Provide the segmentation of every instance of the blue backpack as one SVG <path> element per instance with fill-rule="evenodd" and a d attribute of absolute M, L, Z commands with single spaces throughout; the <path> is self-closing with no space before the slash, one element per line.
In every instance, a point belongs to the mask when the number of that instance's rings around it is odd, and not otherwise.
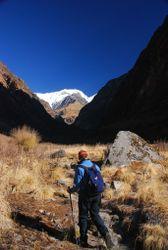
<path fill-rule="evenodd" d="M 83 180 L 84 185 L 86 190 L 88 194 L 93 195 L 91 194 L 102 193 L 104 190 L 104 183 L 103 178 L 100 172 L 101 171 L 98 171 L 94 163 L 92 166 L 93 167 L 88 167 L 81 165 L 79 166 L 82 167 L 85 171 L 85 172 Z"/>

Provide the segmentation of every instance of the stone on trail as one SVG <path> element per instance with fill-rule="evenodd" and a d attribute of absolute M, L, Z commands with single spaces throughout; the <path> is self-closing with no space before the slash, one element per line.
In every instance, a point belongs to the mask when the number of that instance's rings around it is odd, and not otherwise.
<path fill-rule="evenodd" d="M 58 158 L 62 158 L 66 157 L 66 153 L 65 150 L 61 149 L 51 154 L 50 157 L 52 159 Z"/>
<path fill-rule="evenodd" d="M 119 190 L 121 189 L 124 183 L 125 182 L 119 181 L 113 181 L 112 184 L 112 188 L 113 188 L 118 191 Z"/>
<path fill-rule="evenodd" d="M 112 145 L 109 150 L 108 160 L 110 164 L 111 165 L 119 167 L 128 165 L 132 162 L 136 161 L 140 162 L 149 163 L 155 162 L 162 159 L 162 158 L 156 150 L 149 144 L 143 139 L 139 136 L 129 131 L 120 131 L 117 135 L 116 139 Z"/>

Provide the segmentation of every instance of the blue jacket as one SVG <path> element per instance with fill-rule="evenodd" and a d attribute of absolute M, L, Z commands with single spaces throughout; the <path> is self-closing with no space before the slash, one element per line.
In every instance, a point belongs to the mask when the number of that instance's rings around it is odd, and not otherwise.
<path fill-rule="evenodd" d="M 88 168 L 93 166 L 93 162 L 88 159 L 85 160 L 81 161 L 76 167 L 75 175 L 74 180 L 74 187 L 75 191 L 78 191 L 79 193 L 85 190 L 84 186 L 83 181 L 82 182 L 85 172 L 84 168 L 81 167 L 83 166 L 87 167 L 88 167 Z M 100 168 L 95 164 L 97 170 L 100 171 Z M 79 165 L 83 165 L 81 166 Z"/>

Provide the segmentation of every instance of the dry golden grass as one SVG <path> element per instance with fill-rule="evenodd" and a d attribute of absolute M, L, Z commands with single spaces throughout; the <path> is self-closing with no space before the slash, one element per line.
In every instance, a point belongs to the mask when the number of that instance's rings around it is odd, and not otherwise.
<path fill-rule="evenodd" d="M 40 140 L 40 137 L 38 133 L 34 130 L 26 126 L 22 126 L 24 127 L 14 129 L 12 130 L 11 135 L 15 140 L 19 146 L 23 147 L 24 150 L 29 150 L 35 148 L 38 144 Z"/>
<path fill-rule="evenodd" d="M 166 229 L 162 227 L 162 226 L 158 224 L 154 225 L 150 224 L 144 224 L 142 228 L 142 232 L 141 234 L 143 239 L 144 245 L 144 249 L 149 250 L 164 250 L 168 249 L 168 228 Z"/>
<path fill-rule="evenodd" d="M 1 204 L 0 211 L 1 211 L 0 222 L 0 228 L 2 227 L 6 228 L 12 225 L 10 217 L 10 209 L 5 197 L 13 193 L 18 194 L 23 193 L 28 194 L 37 199 L 43 200 L 52 198 L 57 196 L 68 197 L 67 188 L 61 185 L 53 184 L 60 180 L 63 180 L 67 186 L 72 185 L 73 177 L 73 171 L 61 166 L 63 166 L 67 163 L 73 163 L 77 162 L 78 151 L 82 148 L 88 151 L 90 157 L 95 160 L 102 160 L 104 152 L 105 146 L 103 145 L 90 146 L 84 145 L 65 145 L 58 145 L 46 143 L 39 143 L 39 138 L 36 132 L 29 129 L 29 128 L 24 127 L 21 129 L 12 130 L 12 137 L 7 137 L 0 134 L 0 151 L 1 155 L 0 166 L 0 188 L 3 200 L 0 195 Z M 52 153 L 60 149 L 60 148 L 66 150 L 67 157 L 55 160 L 49 157 Z M 57 165 L 59 167 L 53 167 Z"/>
<path fill-rule="evenodd" d="M 66 178 L 66 172 L 64 168 L 61 167 L 57 167 L 53 169 L 51 173 L 51 178 L 53 181 L 54 182 L 60 180 L 65 180 Z"/>
<path fill-rule="evenodd" d="M 166 212 L 168 207 L 168 187 L 166 183 L 167 179 L 167 169 L 165 170 L 164 166 L 160 167 L 156 167 L 150 164 L 147 164 L 145 170 L 145 166 L 143 166 L 142 173 L 137 184 L 137 190 L 135 194 L 135 196 L 139 202 L 140 203 L 144 203 L 148 204 L 150 203 L 155 205 L 156 209 L 164 210 L 166 214 Z"/>
<path fill-rule="evenodd" d="M 106 182 L 110 182 L 111 183 L 113 177 L 117 170 L 117 168 L 115 167 L 105 166 L 107 167 L 103 167 L 101 171 L 103 177 Z"/>
<path fill-rule="evenodd" d="M 72 185 L 74 171 L 66 168 L 65 164 L 76 163 L 78 160 L 78 154 L 79 150 L 83 149 L 87 151 L 91 160 L 96 161 L 102 161 L 107 147 L 106 145 L 99 145 L 99 144 L 91 146 L 87 145 L 59 145 L 47 143 L 40 143 L 36 136 L 36 131 L 33 141 L 30 140 L 30 144 L 25 143 L 25 139 L 29 141 L 29 137 L 32 138 L 32 131 L 28 131 L 28 137 L 24 130 L 17 130 L 18 134 L 14 137 L 14 132 L 12 138 L 0 135 L 0 152 L 1 156 L 0 165 L 0 187 L 1 193 L 0 198 L 2 205 L 0 205 L 0 228 L 4 226 L 6 228 L 12 226 L 10 215 L 10 209 L 5 197 L 12 193 L 20 194 L 21 193 L 26 193 L 37 199 L 43 200 L 52 198 L 57 196 L 68 197 L 66 186 Z M 136 201 L 145 205 L 150 203 L 150 204 L 154 205 L 154 209 L 168 215 L 168 159 L 166 159 L 160 163 L 160 167 L 150 164 L 133 163 L 130 166 L 119 169 L 113 166 L 103 167 L 102 174 L 106 182 L 110 184 L 114 181 L 121 181 L 121 187 L 117 190 L 111 189 L 113 188 L 106 189 L 103 195 L 106 200 L 113 200 L 123 202 L 130 197 L 134 197 Z M 166 229 L 160 225 L 158 225 L 161 229 L 152 225 L 144 225 L 143 229 L 144 249 L 156 249 L 152 248 L 156 243 L 157 249 L 164 249 L 167 243 L 165 240 L 165 234 L 162 230 Z M 52 159 L 48 156 L 61 149 L 65 149 L 66 155 L 64 158 L 56 159 Z M 65 181 L 66 185 L 56 184 L 59 180 Z M 157 233 L 157 238 L 154 237 L 154 232 Z M 167 150 L 163 153 L 168 155 Z M 7 222 L 6 227 L 3 225 Z"/>
<path fill-rule="evenodd" d="M 78 144 L 75 145 L 56 145 L 52 147 L 56 149 L 56 150 L 60 149 L 64 149 L 65 150 L 67 154 L 69 159 L 73 159 L 74 161 L 78 161 L 78 152 L 81 150 L 86 150 L 88 153 L 88 158 L 92 159 L 94 161 L 99 161 L 104 159 L 104 150 L 106 149 L 106 145 L 102 145 L 98 144 L 94 145 L 88 145 L 82 144 L 84 145 Z"/>
<path fill-rule="evenodd" d="M 136 162 L 127 167 L 117 169 L 116 167 L 104 167 L 102 170 L 102 174 L 105 180 L 110 184 L 114 181 L 121 181 L 121 186 L 118 190 L 114 190 L 112 195 L 114 199 L 122 200 L 122 201 L 126 200 L 131 196 L 135 198 L 139 203 L 151 203 L 156 205 L 156 208 L 164 210 L 165 212 L 168 207 L 168 185 L 165 184 L 168 183 L 168 161 L 164 161 L 160 162 L 160 165 L 156 166 L 153 164 L 144 164 Z M 106 196 L 107 196 L 107 199 L 111 199 L 110 195 L 113 192 L 109 190 Z"/>
<path fill-rule="evenodd" d="M 131 185 L 135 182 L 136 176 L 136 175 L 129 167 L 127 168 L 123 168 L 116 171 L 112 178 L 115 180 L 122 181 Z"/>
<path fill-rule="evenodd" d="M 163 167 L 162 172 L 160 176 L 160 180 L 164 183 L 167 183 L 168 185 L 168 167 Z"/>
<path fill-rule="evenodd" d="M 45 199 L 52 198 L 54 195 L 55 190 L 54 189 L 51 185 L 47 185 L 45 181 L 45 180 L 40 172 L 40 168 L 39 170 L 35 168 L 31 169 L 28 169 L 24 167 L 22 168 L 13 169 L 9 168 L 6 168 L 5 174 L 2 176 L 1 174 L 0 180 L 6 181 L 4 182 L 6 183 L 1 183 L 0 187 L 3 186 L 4 193 L 8 194 L 13 193 L 24 193 L 33 195 L 35 199 Z"/>
<path fill-rule="evenodd" d="M 15 144 L 15 140 L 4 136 L 0 136 L 0 140 L 6 146 L 3 152 L 4 155 L 3 162 L 0 161 L 0 187 L 3 194 L 7 195 L 11 193 L 24 193 L 29 194 L 36 199 L 47 199 L 52 198 L 56 195 L 63 196 L 67 196 L 66 188 L 63 188 L 58 185 L 52 185 L 59 180 L 64 180 L 67 186 L 72 185 L 72 173 L 70 176 L 70 171 L 63 167 L 57 167 L 51 168 L 52 160 L 48 156 L 51 151 L 52 145 L 54 149 L 59 146 L 51 144 L 38 144 L 36 150 L 33 150 L 32 153 L 27 151 L 19 150 L 21 144 Z M 13 154 L 9 155 L 7 153 L 9 147 L 14 148 L 16 153 L 14 158 Z M 67 158 L 60 160 L 67 161 Z"/>
<path fill-rule="evenodd" d="M 138 186 L 138 190 L 136 194 L 137 199 L 142 203 L 143 202 L 147 203 L 152 202 L 156 203 L 157 202 L 161 203 L 162 199 L 165 199 L 165 191 L 166 193 L 165 187 L 160 181 L 156 180 L 152 180 L 148 182 L 143 182 Z"/>
<path fill-rule="evenodd" d="M 121 186 L 121 188 L 115 192 L 115 198 L 121 201 L 127 200 L 131 195 L 132 191 L 131 185 L 127 183 L 123 183 Z"/>
<path fill-rule="evenodd" d="M 105 198 L 107 200 L 112 200 L 114 197 L 114 192 L 111 188 L 109 189 L 105 189 L 105 191 L 103 193 L 103 198 Z"/>
<path fill-rule="evenodd" d="M 160 141 L 156 141 L 155 144 L 155 149 L 156 147 L 158 151 L 163 152 L 167 152 L 168 150 L 168 142 L 166 141 L 158 140 Z"/>
<path fill-rule="evenodd" d="M 44 185 L 40 185 L 36 190 L 35 195 L 34 193 L 34 198 L 36 198 L 42 200 L 50 199 L 54 197 L 55 197 L 55 192 L 56 192 L 55 188 L 49 185 L 43 184 Z"/>
<path fill-rule="evenodd" d="M 67 168 L 59 167 L 55 167 L 57 168 L 52 169 L 51 173 L 51 177 L 52 183 L 56 183 L 57 181 L 62 180 L 66 183 L 67 186 L 71 186 L 72 184 L 72 178 L 69 177 L 69 170 L 65 169 Z"/>
<path fill-rule="evenodd" d="M 0 195 L 0 235 L 3 230 L 8 230 L 13 228 L 13 223 L 11 218 L 10 217 L 10 213 L 11 213 L 9 204 L 8 203 L 5 198 L 1 193 Z"/>
<path fill-rule="evenodd" d="M 70 196 L 69 195 L 66 188 L 64 187 L 60 187 L 56 189 L 54 194 L 57 196 L 64 197 L 66 198 Z"/>
<path fill-rule="evenodd" d="M 0 188 L 3 194 L 7 195 L 11 193 L 25 193 L 30 194 L 35 197 L 33 198 L 40 199 L 45 199 L 52 198 L 54 195 L 55 190 L 52 186 L 52 182 L 50 179 L 51 174 L 50 172 L 50 168 L 48 163 L 47 160 L 39 158 L 39 160 L 36 155 L 27 155 L 23 152 L 22 154 L 20 151 L 20 156 L 18 156 L 18 158 L 17 165 L 12 166 L 12 164 L 7 164 L 9 163 L 0 162 Z"/>

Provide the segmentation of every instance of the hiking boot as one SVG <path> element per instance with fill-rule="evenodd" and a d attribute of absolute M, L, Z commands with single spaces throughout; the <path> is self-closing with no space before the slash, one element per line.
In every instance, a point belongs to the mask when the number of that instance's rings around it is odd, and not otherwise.
<path fill-rule="evenodd" d="M 104 235 L 104 239 L 106 244 L 107 249 L 110 250 L 112 249 L 114 245 L 112 239 L 112 238 L 109 232 L 107 232 L 105 236 Z"/>

